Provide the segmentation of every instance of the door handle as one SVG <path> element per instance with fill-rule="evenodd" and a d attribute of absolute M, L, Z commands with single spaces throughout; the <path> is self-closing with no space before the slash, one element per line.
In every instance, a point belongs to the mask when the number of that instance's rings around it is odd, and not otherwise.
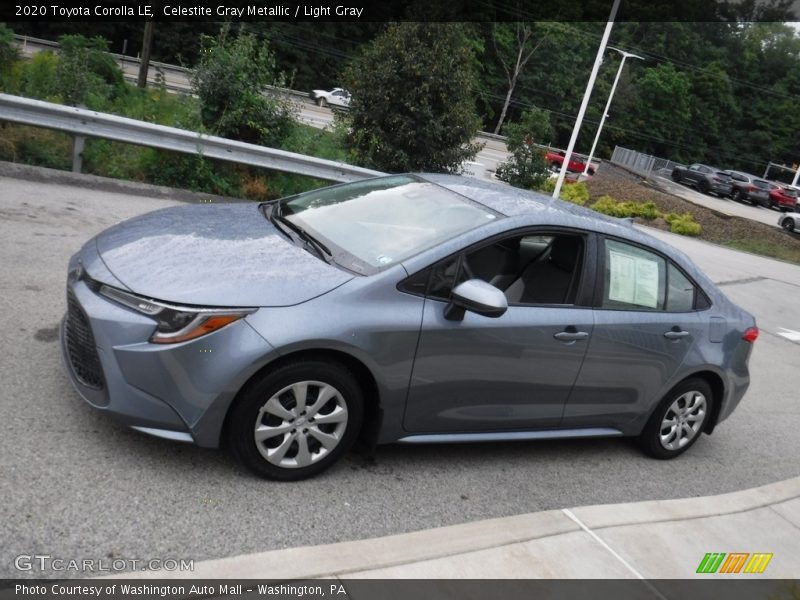
<path fill-rule="evenodd" d="M 678 330 L 674 329 L 664 333 L 663 336 L 668 339 L 675 340 L 690 336 L 689 331 Z"/>
<path fill-rule="evenodd" d="M 588 338 L 589 336 L 588 332 L 576 331 L 562 331 L 554 334 L 554 338 L 560 341 L 567 341 L 565 342 L 581 340 Z"/>

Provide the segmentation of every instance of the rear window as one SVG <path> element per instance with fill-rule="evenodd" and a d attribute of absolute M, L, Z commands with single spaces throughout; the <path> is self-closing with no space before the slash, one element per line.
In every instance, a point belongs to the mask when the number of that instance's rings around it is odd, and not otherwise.
<path fill-rule="evenodd" d="M 753 183 L 756 187 L 758 187 L 762 189 L 770 189 L 774 187 L 778 187 L 766 181 L 760 180 L 754 180 Z"/>
<path fill-rule="evenodd" d="M 787 196 L 794 198 L 798 198 L 798 190 L 797 190 L 790 188 L 783 188 L 783 193 Z"/>

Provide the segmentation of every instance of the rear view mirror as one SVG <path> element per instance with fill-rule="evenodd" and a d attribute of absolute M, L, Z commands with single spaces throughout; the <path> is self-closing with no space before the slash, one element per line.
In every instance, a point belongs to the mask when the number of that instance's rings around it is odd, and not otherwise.
<path fill-rule="evenodd" d="M 479 279 L 471 279 L 460 284 L 453 289 L 450 302 L 447 306 L 444 313 L 445 318 L 449 320 L 462 320 L 466 310 L 491 318 L 498 318 L 506 312 L 508 305 L 505 294 L 497 288 L 486 282 Z"/>

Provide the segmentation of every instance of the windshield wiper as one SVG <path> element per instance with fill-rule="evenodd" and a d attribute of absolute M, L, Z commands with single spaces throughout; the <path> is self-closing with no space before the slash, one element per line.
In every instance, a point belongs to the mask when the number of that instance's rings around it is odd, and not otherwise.
<path fill-rule="evenodd" d="M 295 233 L 304 241 L 306 245 L 311 247 L 321 259 L 328 263 L 332 263 L 332 253 L 328 247 L 320 241 L 315 238 L 305 230 L 289 220 L 280 214 L 280 203 L 263 205 L 262 211 L 267 218 L 276 226 L 280 223 Z M 283 228 L 277 227 L 281 230 Z"/>

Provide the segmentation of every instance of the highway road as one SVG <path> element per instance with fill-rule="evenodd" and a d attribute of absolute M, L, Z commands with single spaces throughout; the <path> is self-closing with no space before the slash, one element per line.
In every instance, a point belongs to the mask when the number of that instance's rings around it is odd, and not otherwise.
<path fill-rule="evenodd" d="M 182 558 L 198 560 L 266 550 L 365 538 L 567 506 L 710 495 L 756 486 L 800 475 L 797 453 L 800 422 L 797 387 L 800 342 L 785 337 L 786 330 L 800 331 L 800 267 L 733 251 L 661 232 L 652 232 L 687 251 L 731 297 L 756 315 L 763 330 L 751 359 L 752 387 L 733 416 L 678 460 L 665 462 L 648 459 L 627 440 L 620 439 L 440 446 L 392 446 L 380 448 L 374 463 L 354 453 L 318 478 L 285 485 L 257 479 L 239 467 L 227 453 L 148 437 L 121 426 L 86 405 L 73 390 L 62 367 L 56 330 L 65 308 L 64 285 L 68 257 L 90 237 L 119 220 L 169 205 L 169 201 L 84 188 L 0 178 L 0 330 L 3 432 L 0 443 L 0 573 L 1 577 L 76 576 L 70 572 L 15 572 L 14 556 L 37 553 L 66 558 Z"/>

